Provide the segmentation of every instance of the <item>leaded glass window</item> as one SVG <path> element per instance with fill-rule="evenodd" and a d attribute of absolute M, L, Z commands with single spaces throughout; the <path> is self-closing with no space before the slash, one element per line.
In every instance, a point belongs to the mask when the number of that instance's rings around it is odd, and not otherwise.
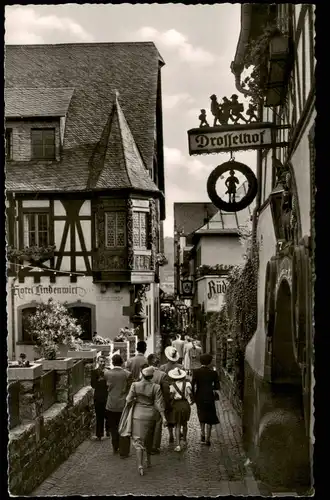
<path fill-rule="evenodd" d="M 142 249 L 147 249 L 147 213 L 143 212 L 135 211 L 133 214 L 133 226 L 134 230 L 133 233 L 133 237 L 134 247 Z"/>
<path fill-rule="evenodd" d="M 117 247 L 125 247 L 126 243 L 126 216 L 125 212 L 106 212 L 105 215 L 106 228 L 105 243 L 106 247 L 110 248 Z"/>

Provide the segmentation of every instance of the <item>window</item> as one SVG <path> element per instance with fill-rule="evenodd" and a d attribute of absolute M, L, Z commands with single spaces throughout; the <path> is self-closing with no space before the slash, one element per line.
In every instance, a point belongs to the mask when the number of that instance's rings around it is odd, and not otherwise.
<path fill-rule="evenodd" d="M 6 160 L 12 160 L 12 129 L 6 129 L 5 134 L 5 150 Z"/>
<path fill-rule="evenodd" d="M 133 229 L 134 227 L 133 237 L 134 247 L 142 249 L 147 249 L 147 212 L 142 212 L 137 211 L 133 213 Z"/>
<path fill-rule="evenodd" d="M 55 128 L 46 128 L 44 129 L 31 129 L 31 143 L 32 159 L 55 159 Z"/>
<path fill-rule="evenodd" d="M 21 341 L 24 342 L 30 342 L 28 343 L 34 342 L 31 336 L 28 332 L 28 317 L 36 313 L 36 307 L 27 307 L 22 310 L 22 334 Z"/>
<path fill-rule="evenodd" d="M 105 212 L 105 227 L 106 231 L 105 238 L 105 245 L 107 248 L 120 247 L 125 247 L 126 241 L 126 212 Z"/>
<path fill-rule="evenodd" d="M 49 245 L 49 213 L 44 213 L 39 212 L 37 213 L 24 213 L 24 246 L 45 246 Z"/>

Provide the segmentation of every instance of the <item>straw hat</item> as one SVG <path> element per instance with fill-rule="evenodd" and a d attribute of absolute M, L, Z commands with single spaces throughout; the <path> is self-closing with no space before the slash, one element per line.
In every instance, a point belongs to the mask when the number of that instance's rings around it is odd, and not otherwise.
<path fill-rule="evenodd" d="M 185 378 L 187 374 L 186 371 L 183 370 L 177 367 L 168 372 L 169 377 L 173 379 L 180 379 Z"/>
<path fill-rule="evenodd" d="M 150 376 L 150 377 L 154 375 L 154 372 L 155 370 L 153 366 L 148 366 L 141 370 L 141 373 L 145 376 Z"/>
<path fill-rule="evenodd" d="M 168 346 L 165 350 L 165 355 L 168 360 L 173 361 L 175 362 L 179 360 L 180 357 L 178 352 L 176 348 L 172 346 Z"/>

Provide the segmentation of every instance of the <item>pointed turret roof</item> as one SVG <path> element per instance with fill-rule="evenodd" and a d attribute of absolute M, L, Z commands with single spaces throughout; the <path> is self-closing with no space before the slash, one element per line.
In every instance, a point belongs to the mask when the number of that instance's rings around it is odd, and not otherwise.
<path fill-rule="evenodd" d="M 150 177 L 149 173 L 144 163 L 129 126 L 119 102 L 119 93 L 116 92 L 112 109 L 102 134 L 100 141 L 90 162 L 89 187 L 92 189 L 117 189 L 128 188 L 151 191 L 158 191 L 157 187 Z"/>

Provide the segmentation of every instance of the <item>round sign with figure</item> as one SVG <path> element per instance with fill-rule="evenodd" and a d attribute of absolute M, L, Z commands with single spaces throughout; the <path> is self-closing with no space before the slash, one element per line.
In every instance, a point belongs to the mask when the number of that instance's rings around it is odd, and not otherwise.
<path fill-rule="evenodd" d="M 215 206 L 223 211 L 232 212 L 237 212 L 244 209 L 252 203 L 257 193 L 257 180 L 252 170 L 247 165 L 231 160 L 229 161 L 217 166 L 211 173 L 207 182 L 207 191 L 210 199 Z M 248 183 L 248 188 L 246 194 L 241 199 L 237 200 L 237 192 L 240 182 L 235 171 L 241 172 L 246 178 Z M 226 190 L 225 194 L 229 196 L 227 201 L 219 196 L 216 190 L 216 185 L 219 178 L 223 179 L 226 172 L 230 173 L 226 177 L 224 182 Z"/>

